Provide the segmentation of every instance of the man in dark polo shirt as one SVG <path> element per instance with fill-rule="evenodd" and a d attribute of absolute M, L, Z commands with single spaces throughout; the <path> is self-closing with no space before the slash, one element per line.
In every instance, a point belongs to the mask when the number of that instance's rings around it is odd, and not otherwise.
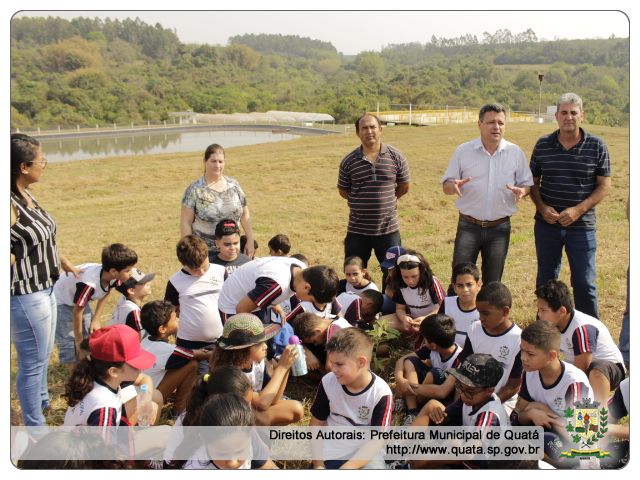
<path fill-rule="evenodd" d="M 567 93 L 558 98 L 556 116 L 559 129 L 537 141 L 531 157 L 530 167 L 534 178 L 534 185 L 531 189 L 531 197 L 537 208 L 534 231 L 538 266 L 536 285 L 540 285 L 550 279 L 559 278 L 563 246 L 566 252 L 571 272 L 571 283 L 573 288 L 575 308 L 588 315 L 598 318 L 598 303 L 596 285 L 596 224 L 595 207 L 608 193 L 611 187 L 609 154 L 606 144 L 599 138 L 589 134 L 580 127 L 584 117 L 582 99 L 574 93 Z"/>
<path fill-rule="evenodd" d="M 347 200 L 350 211 L 347 232 L 345 239 L 345 258 L 351 256 L 360 256 L 366 267 L 373 248 L 379 263 L 383 262 L 386 252 L 389 247 L 401 244 L 397 211 L 397 199 L 409 191 L 409 171 L 407 161 L 399 151 L 389 145 L 382 143 L 382 126 L 379 118 L 371 114 L 364 114 L 355 122 L 356 132 L 362 142 L 361 146 L 350 153 L 341 161 L 339 170 L 338 189 L 341 196 Z"/>

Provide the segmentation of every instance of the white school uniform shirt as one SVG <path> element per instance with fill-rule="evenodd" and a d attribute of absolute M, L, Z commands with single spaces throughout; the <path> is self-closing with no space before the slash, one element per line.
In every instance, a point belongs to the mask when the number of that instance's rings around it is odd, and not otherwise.
<path fill-rule="evenodd" d="M 471 216 L 479 220 L 495 220 L 513 215 L 516 211 L 515 194 L 506 188 L 507 184 L 515 185 L 520 187 L 533 185 L 533 179 L 527 158 L 522 150 L 517 145 L 502 139 L 496 152 L 492 155 L 485 150 L 480 138 L 476 138 L 457 147 L 442 178 L 442 182 L 452 179 L 463 179 L 471 177 L 470 181 L 461 187 L 462 196 L 456 201 L 456 206 L 461 213 Z"/>
<path fill-rule="evenodd" d="M 102 299 L 118 283 L 114 279 L 106 290 L 102 288 L 100 279 L 102 271 L 102 265 L 95 263 L 85 263 L 75 267 L 84 271 L 79 274 L 79 278 L 75 278 L 72 274 L 67 275 L 62 274 L 54 286 L 54 291 L 57 303 L 72 306 L 76 303 L 81 306 L 85 306 L 89 301 Z M 76 299 L 77 285 L 78 283 L 82 283 L 86 287 L 79 293 Z"/>
<path fill-rule="evenodd" d="M 521 335 L 522 330 L 514 323 L 511 328 L 502 334 L 497 336 L 488 335 L 482 326 L 481 322 L 473 322 L 468 332 L 468 340 L 471 344 L 473 353 L 479 353 L 490 354 L 498 361 L 503 364 L 504 371 L 503 375 L 495 388 L 496 393 L 506 385 L 510 377 L 511 372 L 517 359 L 519 360 Z M 517 393 L 514 396 L 504 402 L 506 410 L 510 413 L 513 409 L 517 400 Z"/>
<path fill-rule="evenodd" d="M 418 318 L 432 313 L 436 313 L 439 307 L 437 303 L 432 299 L 429 289 L 425 289 L 421 295 L 421 289 L 418 287 L 413 288 L 409 287 L 401 287 L 399 291 L 401 298 L 397 295 L 394 298 L 394 300 L 404 301 L 402 303 L 407 306 L 409 311 L 408 314 L 411 318 Z M 436 277 L 434 275 L 433 280 L 433 288 L 441 294 L 441 298 L 444 297 L 444 291 Z"/>
<path fill-rule="evenodd" d="M 221 336 L 223 327 L 218 308 L 220 290 L 224 280 L 225 270 L 222 265 L 210 264 L 208 271 L 201 276 L 193 276 L 181 270 L 170 277 L 169 282 L 178 293 L 180 313 L 180 319 L 177 337 L 183 340 L 206 342 L 213 342 Z"/>
<path fill-rule="evenodd" d="M 605 325 L 597 319 L 574 309 L 574 314 L 564 331 L 561 332 L 561 351 L 564 356 L 564 360 L 570 363 L 575 363 L 575 357 L 580 354 L 588 352 L 592 353 L 592 360 L 602 360 L 624 365 L 622 354 L 613 340 L 609 331 Z"/>
<path fill-rule="evenodd" d="M 145 337 L 147 332 L 142 328 L 141 321 L 141 307 L 134 302 L 128 299 L 124 296 L 121 296 L 113 312 L 109 325 L 126 324 L 127 318 L 133 312 L 133 321 L 136 325 L 135 329 L 140 332 L 142 332 Z"/>
<path fill-rule="evenodd" d="M 427 358 L 431 361 L 432 368 L 436 368 L 445 371 L 450 368 L 454 368 L 458 366 L 461 362 L 457 361 L 459 355 L 462 351 L 462 347 L 456 344 L 455 346 L 455 350 L 449 357 L 443 358 L 441 354 L 435 350 L 428 350 L 425 346 L 425 353 L 428 352 Z M 420 352 L 421 349 L 417 351 Z"/>
<path fill-rule="evenodd" d="M 479 314 L 477 308 L 467 311 L 461 309 L 459 305 L 458 296 L 450 296 L 444 298 L 444 313 L 454 319 L 456 327 L 456 336 L 455 343 L 459 345 L 464 346 L 467 337 L 467 333 L 472 323 L 479 320 Z"/>
<path fill-rule="evenodd" d="M 519 394 L 524 400 L 531 402 L 538 402 L 546 405 L 553 411 L 562 418 L 566 408 L 576 403 L 584 401 L 585 399 L 594 400 L 593 391 L 590 385 L 588 378 L 584 372 L 572 364 L 565 362 L 561 362 L 562 366 L 562 372 L 560 376 L 553 385 L 545 386 L 542 384 L 540 371 L 525 372 Z"/>
<path fill-rule="evenodd" d="M 495 423 L 493 417 L 496 416 L 501 427 L 506 426 L 510 426 L 509 414 L 495 393 L 492 394 L 492 399 L 476 411 L 474 411 L 472 406 L 463 404 L 462 409 L 462 426 L 472 426 L 485 427 L 489 427 Z"/>
<path fill-rule="evenodd" d="M 143 370 L 143 373 L 147 374 L 153 381 L 154 388 L 157 388 L 160 383 L 163 379 L 167 371 L 167 365 L 169 361 L 176 362 L 184 361 L 185 364 L 194 359 L 193 351 L 183 347 L 160 340 L 155 340 L 147 336 L 141 342 L 141 347 L 154 355 L 156 360 L 150 368 Z"/>
<path fill-rule="evenodd" d="M 93 389 L 75 405 L 67 409 L 64 421 L 64 426 L 86 426 L 90 415 L 95 411 L 99 410 L 103 410 L 105 414 L 100 416 L 99 426 L 119 425 L 121 420 L 122 407 L 127 401 L 136 396 L 136 390 L 134 386 L 130 385 L 115 392 L 108 387 L 94 381 Z M 112 413 L 116 417 L 109 417 Z"/>
<path fill-rule="evenodd" d="M 368 284 L 362 287 L 356 287 L 351 284 L 348 282 L 346 282 L 345 287 L 345 292 L 349 293 L 353 293 L 358 295 L 362 293 L 363 291 L 368 290 L 372 290 L 379 291 L 379 289 L 376 284 L 372 281 L 371 280 Z"/>
<path fill-rule="evenodd" d="M 259 392 L 262 390 L 265 378 L 266 370 L 266 359 L 264 359 L 260 362 L 254 362 L 250 370 L 248 371 L 243 370 L 243 372 L 248 378 L 254 392 Z"/>
<path fill-rule="evenodd" d="M 258 309 L 279 304 L 293 296 L 295 292 L 291 288 L 292 277 L 291 269 L 294 265 L 303 269 L 307 266 L 300 260 L 289 257 L 262 257 L 240 266 L 224 283 L 220 292 L 219 305 L 220 311 L 232 315 L 236 313 L 236 306 L 248 293 L 256 287 L 256 280 L 261 277 L 270 278 L 280 286 L 282 293 L 275 298 L 267 305 L 259 305 Z"/>

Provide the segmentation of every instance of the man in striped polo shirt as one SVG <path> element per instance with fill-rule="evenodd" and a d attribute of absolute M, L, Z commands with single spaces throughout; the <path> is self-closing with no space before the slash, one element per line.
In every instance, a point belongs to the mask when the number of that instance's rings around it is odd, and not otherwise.
<path fill-rule="evenodd" d="M 382 126 L 379 118 L 371 114 L 364 114 L 355 122 L 356 132 L 363 144 L 346 156 L 340 163 L 338 183 L 337 187 L 341 196 L 347 200 L 350 211 L 347 232 L 345 239 L 345 257 L 354 256 L 360 257 L 366 266 L 373 250 L 380 264 L 384 260 L 386 251 L 389 247 L 401 244 L 397 210 L 397 199 L 406 194 L 409 189 L 409 172 L 407 160 L 399 151 L 389 145 L 382 143 Z"/>
<path fill-rule="evenodd" d="M 610 159 L 606 144 L 599 138 L 589 134 L 580 127 L 584 117 L 582 99 L 574 93 L 565 93 L 559 98 L 555 115 L 559 126 L 558 130 L 538 140 L 532 153 L 530 166 L 534 179 L 534 186 L 531 190 L 531 197 L 537 208 L 534 231 L 538 266 L 536 285 L 540 286 L 548 280 L 558 278 L 560 272 L 563 246 L 566 251 L 570 267 L 574 299 L 576 309 L 599 319 L 596 283 L 596 224 L 595 207 L 609 192 L 611 185 Z"/>

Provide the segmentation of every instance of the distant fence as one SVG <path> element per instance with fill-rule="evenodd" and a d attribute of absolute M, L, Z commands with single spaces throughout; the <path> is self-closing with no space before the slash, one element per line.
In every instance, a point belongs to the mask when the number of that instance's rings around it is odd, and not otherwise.
<path fill-rule="evenodd" d="M 387 124 L 402 124 L 422 126 L 433 125 L 445 125 L 452 124 L 473 123 L 477 122 L 479 109 L 468 109 L 464 107 L 460 108 L 429 109 L 409 110 L 381 111 L 377 114 L 382 121 Z M 553 120 L 553 116 L 544 114 L 539 117 L 536 113 L 527 112 L 507 111 L 507 120 L 510 122 L 519 122 L 540 123 Z"/>
<path fill-rule="evenodd" d="M 141 123 L 120 123 L 66 126 L 61 125 L 37 126 L 26 128 L 12 128 L 10 133 L 24 133 L 35 136 L 83 135 L 88 134 L 100 134 L 98 135 L 146 131 L 170 131 L 178 129 L 183 130 L 197 128 L 207 128 L 207 126 L 257 126 L 263 122 L 245 120 L 241 122 L 221 121 L 200 121 L 185 123 L 173 119 L 169 121 L 165 121 L 159 124 L 149 122 Z M 329 123 L 317 122 L 276 122 L 268 122 L 277 129 L 280 125 L 284 129 L 288 128 L 315 129 L 327 130 L 335 132 L 343 132 L 345 127 Z"/>

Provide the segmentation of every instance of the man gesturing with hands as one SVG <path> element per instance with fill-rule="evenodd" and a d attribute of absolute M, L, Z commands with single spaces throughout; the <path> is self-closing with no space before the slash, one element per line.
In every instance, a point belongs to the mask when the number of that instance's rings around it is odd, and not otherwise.
<path fill-rule="evenodd" d="M 480 137 L 458 146 L 442 179 L 444 194 L 459 196 L 456 205 L 460 212 L 453 254 L 452 267 L 460 263 L 467 262 L 476 263 L 479 254 L 482 253 L 482 283 L 501 280 L 508 250 L 511 229 L 510 218 L 517 210 L 516 206 L 519 200 L 528 194 L 533 180 L 524 152 L 516 145 L 505 140 L 506 108 L 499 104 L 495 103 L 485 105 L 480 109 L 478 123 Z"/>

